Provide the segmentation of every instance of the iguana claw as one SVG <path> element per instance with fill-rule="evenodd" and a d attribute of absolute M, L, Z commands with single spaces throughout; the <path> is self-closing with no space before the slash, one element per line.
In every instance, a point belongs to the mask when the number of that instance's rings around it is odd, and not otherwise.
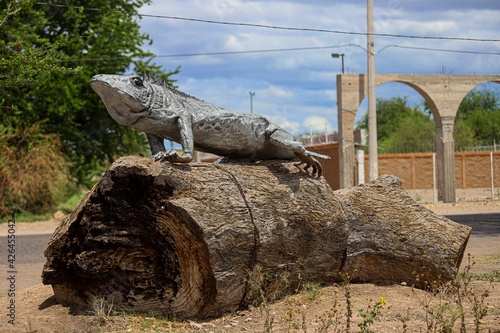
<path fill-rule="evenodd" d="M 192 161 L 192 155 L 188 153 L 184 153 L 183 155 L 179 155 L 177 151 L 175 150 L 171 150 L 167 151 L 161 151 L 151 156 L 155 161 L 159 161 L 166 160 L 175 163 L 188 163 Z"/>
<path fill-rule="evenodd" d="M 322 176 L 322 166 L 318 160 L 317 160 L 313 157 L 309 155 L 310 156 L 303 156 L 299 157 L 301 161 L 296 163 L 295 166 L 299 168 L 303 164 L 305 164 L 304 170 L 308 171 L 308 169 L 312 167 L 312 173 L 313 175 L 317 174 L 318 178 Z"/>

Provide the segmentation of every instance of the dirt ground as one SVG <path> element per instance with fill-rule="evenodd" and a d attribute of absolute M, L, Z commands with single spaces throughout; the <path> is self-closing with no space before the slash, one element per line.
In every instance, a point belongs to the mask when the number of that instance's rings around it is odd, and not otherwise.
<path fill-rule="evenodd" d="M 459 331 L 456 293 L 450 287 L 435 294 L 400 285 L 351 284 L 320 287 L 313 285 L 304 288 L 295 294 L 268 305 L 250 309 L 208 321 L 193 321 L 179 322 L 166 320 L 157 315 L 146 316 L 118 314 L 108 316 L 107 306 L 95 306 L 93 312 L 72 313 L 69 309 L 58 304 L 55 300 L 50 286 L 45 286 L 40 283 L 16 292 L 16 325 L 8 324 L 9 300 L 5 295 L 0 298 L 1 318 L 0 327 L 3 332 L 201 332 L 345 332 L 349 322 L 351 332 L 362 331 L 358 324 L 364 322 L 360 312 L 376 317 L 373 325 L 368 328 L 375 332 L 430 332 L 429 324 L 444 323 L 452 317 L 457 321 L 452 331 Z M 465 320 L 467 332 L 474 332 L 474 308 L 487 310 L 486 316 L 481 319 L 480 332 L 500 332 L 500 282 L 489 283 L 485 278 L 496 275 L 498 282 L 500 269 L 500 234 L 489 236 L 472 236 L 465 252 L 474 258 L 475 263 L 470 270 L 475 276 L 462 299 L 466 314 Z M 439 215 L 453 215 L 500 212 L 500 203 L 475 203 L 426 205 Z M 52 233 L 60 221 L 60 217 L 47 221 L 31 223 L 18 223 L 16 234 Z M 6 223 L 0 225 L 0 236 L 7 235 Z M 349 306 L 353 311 L 350 321 L 346 310 Z M 490 294 L 481 302 L 481 296 L 486 290 Z M 467 265 L 467 257 L 462 264 L 462 271 Z M 41 272 L 37 271 L 32 275 L 39 278 Z"/>

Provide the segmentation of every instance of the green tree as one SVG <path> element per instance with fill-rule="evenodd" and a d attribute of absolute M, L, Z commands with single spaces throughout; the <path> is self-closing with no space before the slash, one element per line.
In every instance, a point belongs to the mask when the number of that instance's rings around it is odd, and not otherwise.
<path fill-rule="evenodd" d="M 482 110 L 477 110 L 470 114 L 465 122 L 472 129 L 475 141 L 477 145 L 490 145 L 494 142 L 500 142 L 500 109 L 492 111 Z"/>
<path fill-rule="evenodd" d="M 33 1 L 13 1 L 0 5 L 0 77 L 0 152 L 0 216 L 24 210 L 36 213 L 40 213 L 53 207 L 65 191 L 70 179 L 68 158 L 61 152 L 61 141 L 57 135 L 45 133 L 41 130 L 44 122 L 36 122 L 37 118 L 20 106 L 21 97 L 30 98 L 30 93 L 35 86 L 52 75 L 69 75 L 77 72 L 78 68 L 67 68 L 63 66 L 56 66 L 56 62 L 61 58 L 61 54 L 57 49 L 57 45 L 51 45 L 46 38 L 40 37 L 35 28 L 42 29 L 46 22 L 43 14 L 32 10 Z"/>
<path fill-rule="evenodd" d="M 473 114 L 476 110 L 483 110 L 489 112 L 493 112 L 498 111 L 499 105 L 499 97 L 497 93 L 493 90 L 488 87 L 488 88 L 482 90 L 480 89 L 476 89 L 469 92 L 463 100 L 460 105 L 457 112 L 457 119 L 467 119 L 469 115 Z"/>
<path fill-rule="evenodd" d="M 407 97 L 395 97 L 388 99 L 381 98 L 377 100 L 376 108 L 377 112 L 377 127 L 378 149 L 380 153 L 413 152 L 418 152 L 433 151 L 435 143 L 435 126 L 429 114 L 422 111 L 420 107 L 416 106 L 409 106 Z M 366 116 L 357 124 L 357 128 L 368 129 L 368 115 L 364 115 Z"/>
<path fill-rule="evenodd" d="M 418 152 L 435 151 L 435 126 L 428 105 L 424 104 L 423 112 L 419 106 L 409 106 L 406 97 L 396 97 L 389 99 L 377 99 L 377 131 L 379 152 L 383 153 L 404 152 Z M 474 146 L 489 145 L 500 142 L 500 97 L 496 91 L 488 87 L 487 89 L 476 89 L 467 94 L 458 109 L 454 130 L 455 149 L 460 150 Z M 368 129 L 368 117 L 366 116 L 357 124 L 357 128 Z"/>
<path fill-rule="evenodd" d="M 390 99 L 378 98 L 376 102 L 377 120 L 377 136 L 379 140 L 383 140 L 387 138 L 398 128 L 399 120 L 411 113 L 412 109 L 408 104 L 407 97 L 395 97 Z M 362 129 L 368 129 L 368 113 L 363 118 L 357 125 L 357 128 Z"/>
<path fill-rule="evenodd" d="M 48 0 L 41 4 L 31 1 L 11 1 L 6 12 L 12 13 L 0 29 L 0 40 L 4 42 L 1 50 L 8 55 L 3 66 L 11 68 L 10 80 L 6 80 L 3 89 L 1 122 L 5 126 L 15 126 L 21 122 L 25 127 L 41 122 L 42 132 L 56 134 L 62 139 L 64 152 L 72 162 L 72 173 L 79 181 L 88 182 L 94 174 L 99 172 L 118 156 L 146 151 L 147 147 L 144 135 L 130 128 L 116 124 L 108 115 L 102 102 L 89 86 L 91 77 L 98 73 L 122 74 L 132 70 L 140 72 L 146 71 L 158 76 L 171 85 L 174 81 L 169 77 L 179 72 L 179 68 L 167 73 L 151 61 L 153 54 L 143 49 L 153 42 L 148 35 L 140 32 L 138 9 L 152 0 L 66 0 L 62 6 L 59 1 Z M 36 80 L 27 77 L 24 85 L 19 82 L 19 72 L 26 72 L 26 67 L 40 68 Z M 38 58 L 28 54 L 33 51 L 40 52 L 40 58 L 50 55 L 43 68 L 33 60 Z M 26 55 L 28 59 L 14 65 L 14 56 Z M 23 8 L 17 10 L 20 3 Z"/>
<path fill-rule="evenodd" d="M 460 105 L 457 114 L 457 118 L 455 126 L 455 139 L 457 149 L 460 150 L 467 147 L 485 145 L 491 145 L 500 141 L 500 98 L 496 92 L 488 87 L 487 89 L 476 89 L 468 93 Z"/>
<path fill-rule="evenodd" d="M 380 149 L 382 152 L 389 153 L 420 152 L 430 152 L 435 150 L 435 126 L 433 122 L 428 116 L 417 109 L 412 111 L 407 117 L 400 119 L 398 125 L 399 125 L 390 136 L 381 142 Z"/>
<path fill-rule="evenodd" d="M 74 69 L 55 65 L 62 55 L 57 49 L 57 45 L 51 43 L 45 38 L 39 35 L 38 30 L 42 30 L 47 22 L 42 13 L 31 9 L 35 0 L 25 0 L 23 1 L 12 1 L 5 5 L 0 5 L 0 105 L 2 109 L 0 124 L 7 125 L 14 119 L 19 122 L 28 123 L 33 121 L 30 116 L 20 110 L 20 96 L 25 97 L 29 90 L 52 74 L 68 74 L 77 72 L 78 68 Z"/>
<path fill-rule="evenodd" d="M 457 119 L 454 126 L 454 135 L 455 151 L 462 151 L 469 147 L 474 146 L 474 134 L 472 130 L 469 125 L 465 123 L 462 119 Z"/>

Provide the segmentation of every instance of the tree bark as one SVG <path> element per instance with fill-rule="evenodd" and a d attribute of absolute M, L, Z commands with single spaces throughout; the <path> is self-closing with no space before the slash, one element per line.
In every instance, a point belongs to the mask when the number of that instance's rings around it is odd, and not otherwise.
<path fill-rule="evenodd" d="M 155 310 L 180 318 L 216 316 L 245 306 L 259 295 L 255 293 L 255 283 L 262 283 L 262 290 L 271 293 L 273 288 L 279 288 L 275 282 L 280 277 L 286 277 L 289 286 L 296 286 L 302 279 L 328 283 L 342 280 L 342 273 L 347 273 L 360 281 L 416 282 L 414 271 L 418 273 L 425 272 L 427 277 L 450 281 L 456 275 L 471 229 L 439 216 L 418 205 L 403 191 L 397 178 L 386 175 L 364 186 L 333 192 L 324 179 L 314 177 L 284 161 L 269 161 L 253 164 L 172 164 L 139 157 L 124 157 L 112 164 L 98 184 L 84 197 L 72 213 L 62 221 L 52 237 L 45 252 L 47 260 L 42 275 L 43 283 L 52 285 L 57 300 L 64 305 L 88 306 L 95 297 L 102 297 L 126 309 L 137 311 Z"/>

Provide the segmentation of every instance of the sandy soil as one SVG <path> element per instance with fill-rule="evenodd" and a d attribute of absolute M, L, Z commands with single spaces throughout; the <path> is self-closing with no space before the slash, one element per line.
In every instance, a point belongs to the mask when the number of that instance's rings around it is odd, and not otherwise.
<path fill-rule="evenodd" d="M 438 204 L 426 204 L 423 206 L 440 215 L 452 215 L 475 214 L 496 213 L 500 213 L 500 202 L 494 202 L 488 201 L 486 202 L 470 202 L 447 204 L 440 203 Z"/>
<path fill-rule="evenodd" d="M 406 332 L 426 332 L 430 320 L 425 311 L 426 306 L 430 304 L 430 309 L 444 309 L 447 303 L 450 315 L 453 311 L 453 302 L 449 303 L 452 293 L 442 293 L 435 296 L 420 290 L 414 290 L 408 286 L 394 285 L 354 284 L 347 287 L 341 286 L 314 287 L 283 299 L 265 308 L 256 308 L 243 311 L 209 321 L 197 322 L 192 321 L 180 322 L 161 320 L 154 316 L 116 315 L 108 316 L 103 313 L 72 313 L 70 309 L 61 306 L 55 301 L 51 287 L 33 283 L 33 285 L 18 291 L 16 295 L 16 325 L 8 324 L 9 300 L 6 296 L 0 298 L 1 317 L 0 326 L 2 332 L 193 332 L 303 332 L 335 332 L 346 327 L 346 302 L 352 302 L 353 314 L 350 323 L 352 332 L 359 331 L 357 324 L 362 321 L 356 310 L 361 308 L 365 311 L 382 297 L 388 302 L 382 309 L 371 329 L 376 332 L 403 332 L 406 324 Z M 500 332 L 500 282 L 491 283 L 477 279 L 471 285 L 478 299 L 475 303 L 465 300 L 467 332 L 472 332 L 474 327 L 471 304 L 478 304 L 481 293 L 488 289 L 490 295 L 485 300 L 484 305 L 488 311 L 487 316 L 481 320 L 481 332 Z M 477 274 L 500 272 L 500 235 L 493 236 L 472 236 L 466 250 L 474 259 L 476 263 L 470 271 Z M 500 212 L 500 203 L 470 203 L 425 205 L 439 215 L 453 215 Z M 53 233 L 61 218 L 54 218 L 48 221 L 29 223 L 18 223 L 16 235 L 28 234 Z M 6 235 L 7 227 L 5 223 L 0 225 L 0 236 Z M 39 281 L 40 271 L 30 273 Z M 468 263 L 465 258 L 462 267 Z"/>

